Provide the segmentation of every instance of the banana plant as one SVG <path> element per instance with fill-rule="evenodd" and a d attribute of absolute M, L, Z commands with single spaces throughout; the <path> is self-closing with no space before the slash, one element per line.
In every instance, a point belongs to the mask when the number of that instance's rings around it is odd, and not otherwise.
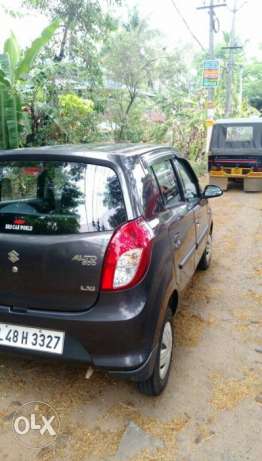
<path fill-rule="evenodd" d="M 0 54 L 0 148 L 6 149 L 19 147 L 20 141 L 20 136 L 23 125 L 23 117 L 21 97 L 19 87 L 25 79 L 32 68 L 35 60 L 39 53 L 52 37 L 59 26 L 59 20 L 54 20 L 50 25 L 46 27 L 38 38 L 31 43 L 33 44 L 22 53 L 15 36 L 13 32 L 4 44 L 4 49 L 2 54 Z"/>

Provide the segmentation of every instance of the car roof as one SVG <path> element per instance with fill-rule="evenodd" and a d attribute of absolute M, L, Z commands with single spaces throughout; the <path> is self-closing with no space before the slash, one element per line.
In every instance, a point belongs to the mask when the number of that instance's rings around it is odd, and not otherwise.
<path fill-rule="evenodd" d="M 262 124 L 262 118 L 258 117 L 251 117 L 249 118 L 240 118 L 224 119 L 220 119 L 215 121 L 215 125 L 235 125 L 246 124 L 250 125 L 257 124 Z"/>
<path fill-rule="evenodd" d="M 64 155 L 72 157 L 73 156 L 84 157 L 88 159 L 110 160 L 111 161 L 115 158 L 116 161 L 124 157 L 137 157 L 152 152 L 170 150 L 169 146 L 146 144 L 114 143 L 110 144 L 108 143 L 103 144 L 94 144 L 64 145 L 56 145 L 40 147 L 21 148 L 10 150 L 0 150 L 0 156 L 23 156 L 23 154 L 31 156 L 39 155 L 44 156 L 64 156 Z"/>

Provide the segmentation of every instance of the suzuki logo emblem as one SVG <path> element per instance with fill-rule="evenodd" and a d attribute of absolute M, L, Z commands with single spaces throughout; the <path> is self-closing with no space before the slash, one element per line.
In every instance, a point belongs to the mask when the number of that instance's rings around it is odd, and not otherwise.
<path fill-rule="evenodd" d="M 19 253 L 18 253 L 14 250 L 13 250 L 8 253 L 8 257 L 9 261 L 11 261 L 13 264 L 19 261 L 20 260 L 19 255 L 20 257 Z"/>

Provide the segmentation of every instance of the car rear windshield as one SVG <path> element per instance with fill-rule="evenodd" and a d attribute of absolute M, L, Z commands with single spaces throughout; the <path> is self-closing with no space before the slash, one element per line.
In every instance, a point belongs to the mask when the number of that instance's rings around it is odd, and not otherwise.
<path fill-rule="evenodd" d="M 40 161 L 4 161 L 0 163 L 0 232 L 5 233 L 50 234 L 72 234 L 90 232 L 99 232 L 113 230 L 122 223 L 126 221 L 126 213 L 120 184 L 117 175 L 112 169 L 105 166 L 61 161 Z"/>

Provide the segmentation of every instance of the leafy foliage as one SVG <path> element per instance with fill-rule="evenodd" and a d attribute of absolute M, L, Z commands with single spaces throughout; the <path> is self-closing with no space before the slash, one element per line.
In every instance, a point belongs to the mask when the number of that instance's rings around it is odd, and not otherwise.
<path fill-rule="evenodd" d="M 22 53 L 13 33 L 6 42 L 0 60 L 0 143 L 7 147 L 15 145 L 41 145 L 65 142 L 83 142 L 109 140 L 140 142 L 167 143 L 174 146 L 193 161 L 201 171 L 206 162 L 203 152 L 206 140 L 207 93 L 203 86 L 203 62 L 208 53 L 199 53 L 192 56 L 192 50 L 178 45 L 171 51 L 167 50 L 159 32 L 151 28 L 147 20 L 142 19 L 137 8 L 130 11 L 127 19 L 121 23 L 115 19 L 113 6 L 120 5 L 122 1 L 91 0 L 23 0 L 23 4 L 31 10 L 39 11 L 49 17 L 52 22 L 39 38 L 34 41 L 31 48 Z M 247 116 L 262 110 L 262 67 L 259 59 L 247 64 L 244 51 L 235 54 L 233 74 L 233 116 Z M 216 117 L 224 117 L 227 73 L 228 69 L 228 51 L 225 47 L 231 43 L 231 34 L 224 32 L 223 42 L 217 46 L 215 53 L 221 64 L 221 75 L 219 85 L 215 92 Z M 241 94 L 243 76 L 243 99 Z"/>
<path fill-rule="evenodd" d="M 19 61 L 15 63 L 15 76 L 16 80 L 23 78 L 30 71 L 35 60 L 41 50 L 49 41 L 53 36 L 59 26 L 59 20 L 56 19 L 48 26 L 44 29 L 40 37 L 33 41 L 31 47 L 27 49 L 23 55 L 21 60 L 19 60 L 19 53 L 17 57 Z"/>
<path fill-rule="evenodd" d="M 152 83 L 154 79 L 156 67 L 156 63 L 159 58 L 159 47 L 156 42 L 157 32 L 150 29 L 145 21 L 140 21 L 135 10 L 129 18 L 129 23 L 125 25 L 112 35 L 107 47 L 104 52 L 104 63 L 109 84 L 112 88 L 110 95 L 111 112 L 113 116 L 113 120 L 117 127 L 116 133 L 116 139 L 121 140 L 128 139 L 128 125 L 130 113 L 138 97 L 150 92 L 152 93 Z"/>
<path fill-rule="evenodd" d="M 62 25 L 62 32 L 57 41 L 59 51 L 56 56 L 56 61 L 60 61 L 69 56 L 71 60 L 77 60 L 81 59 L 86 65 L 90 65 L 90 61 L 94 56 L 94 49 L 96 49 L 96 44 L 104 40 L 108 31 L 115 27 L 115 23 L 107 7 L 114 4 L 118 5 L 122 2 L 119 0 L 109 1 L 87 0 L 23 0 L 24 5 L 37 10 L 53 19 L 59 18 Z"/>
<path fill-rule="evenodd" d="M 247 65 L 244 71 L 244 79 L 245 83 L 244 88 L 244 92 L 250 104 L 256 109 L 262 113 L 262 62 L 254 59 L 251 63 Z"/>
<path fill-rule="evenodd" d="M 28 74 L 32 67 L 35 60 L 41 49 L 45 46 L 59 26 L 59 22 L 55 19 L 49 26 L 45 28 L 40 37 L 36 39 L 28 49 L 22 54 L 15 36 L 13 32 L 4 45 L 4 54 L 0 55 L 0 111 L 1 115 L 0 126 L 0 147 L 5 148 L 14 148 L 19 146 L 20 142 L 20 136 L 25 118 L 22 110 L 21 99 L 21 95 L 19 91 L 19 81 Z"/>
<path fill-rule="evenodd" d="M 21 106 L 19 97 L 16 93 L 12 91 L 11 82 L 10 82 L 12 73 L 11 66 L 11 62 L 8 55 L 0 55 L 0 65 L 2 70 L 0 76 L 3 76 L 0 79 L 0 146 L 4 148 L 13 148 L 18 146 L 19 140 L 19 123 L 21 116 Z"/>
<path fill-rule="evenodd" d="M 76 95 L 72 94 L 67 94 L 59 96 L 59 109 L 58 113 L 59 119 L 59 125 L 62 129 L 62 130 L 66 135 L 66 142 L 83 142 L 88 141 L 88 134 L 90 126 L 90 116 L 93 112 L 94 107 L 94 103 L 90 100 L 81 98 Z"/>

